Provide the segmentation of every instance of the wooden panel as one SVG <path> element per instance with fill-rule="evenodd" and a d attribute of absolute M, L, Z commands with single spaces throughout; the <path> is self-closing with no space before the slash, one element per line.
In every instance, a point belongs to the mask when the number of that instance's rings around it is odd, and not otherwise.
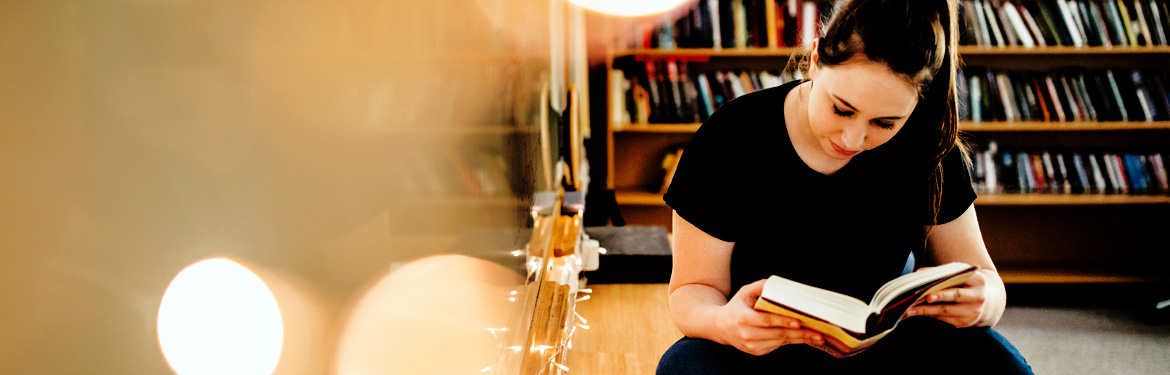
<path fill-rule="evenodd" d="M 578 329 L 572 339 L 572 348 L 568 350 L 566 365 L 571 369 L 570 373 L 578 375 L 653 374 L 660 356 L 676 341 L 683 336 L 674 325 L 670 315 L 666 284 L 600 284 L 588 286 L 593 291 L 590 299 L 577 304 L 576 311 L 588 321 L 589 330 Z"/>
<path fill-rule="evenodd" d="M 676 148 L 683 147 L 691 139 L 691 134 L 657 134 L 635 133 L 621 133 L 614 136 L 614 159 L 616 165 L 614 171 L 614 189 L 619 190 L 632 190 L 655 191 L 660 190 L 665 172 L 661 165 L 664 156 L 669 152 L 673 152 Z"/>

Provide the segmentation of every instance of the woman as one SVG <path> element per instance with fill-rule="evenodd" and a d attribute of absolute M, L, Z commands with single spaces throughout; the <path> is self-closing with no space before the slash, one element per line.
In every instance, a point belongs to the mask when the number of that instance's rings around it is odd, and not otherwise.
<path fill-rule="evenodd" d="M 956 6 L 953 1 L 855 0 L 842 4 L 808 57 L 808 79 L 740 97 L 719 109 L 692 138 L 665 198 L 673 213 L 674 259 L 669 291 L 672 316 L 685 337 L 663 354 L 658 374 L 714 374 L 840 372 L 856 369 L 887 369 L 901 372 L 1007 374 L 1032 372 L 1015 348 L 991 329 L 1005 310 L 1005 288 L 984 246 L 972 202 L 976 199 L 958 140 L 955 77 L 957 59 Z M 908 312 L 913 317 L 865 352 L 839 360 L 814 347 L 832 351 L 819 333 L 800 327 L 798 321 L 751 309 L 767 277 L 772 274 L 868 300 L 880 285 L 900 275 L 912 250 L 918 260 L 931 264 L 963 261 L 981 268 L 967 284 L 937 292 Z"/>

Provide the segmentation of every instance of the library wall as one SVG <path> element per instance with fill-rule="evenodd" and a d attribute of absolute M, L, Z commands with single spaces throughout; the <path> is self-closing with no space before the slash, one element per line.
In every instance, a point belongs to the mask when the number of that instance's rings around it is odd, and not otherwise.
<path fill-rule="evenodd" d="M 1018 1 L 960 0 L 961 74 L 959 81 L 960 129 L 973 157 L 973 185 L 980 195 L 976 203 L 985 240 L 1011 283 L 1164 281 L 1170 238 L 1162 234 L 1170 214 L 1170 185 L 1165 164 L 1170 156 L 1170 22 L 1165 1 L 1022 0 Z M 718 107 L 739 96 L 801 78 L 799 62 L 819 32 L 817 26 L 831 14 L 835 1 L 703 0 L 676 18 L 642 28 L 612 48 L 607 64 L 609 161 L 608 183 L 631 224 L 670 226 L 670 210 L 661 200 L 673 155 Z"/>

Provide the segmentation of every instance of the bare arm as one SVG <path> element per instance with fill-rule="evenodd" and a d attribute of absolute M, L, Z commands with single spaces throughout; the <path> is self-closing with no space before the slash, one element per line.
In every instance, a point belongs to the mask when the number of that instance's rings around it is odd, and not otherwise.
<path fill-rule="evenodd" d="M 675 324 L 687 337 L 702 338 L 727 345 L 731 345 L 749 354 L 763 355 L 783 345 L 804 343 L 823 344 L 823 338 L 817 333 L 799 328 L 799 322 L 793 319 L 774 314 L 755 311 L 752 307 L 763 286 L 763 279 L 744 287 L 732 296 L 731 291 L 730 262 L 734 243 L 720 240 L 704 232 L 673 212 L 673 263 L 669 289 L 670 310 Z"/>
<path fill-rule="evenodd" d="M 1006 306 L 1006 293 L 1004 285 L 988 253 L 982 237 L 975 211 L 974 204 L 958 218 L 948 223 L 935 226 L 929 233 L 927 245 L 928 260 L 933 266 L 957 261 L 980 266 L 980 271 L 965 285 L 940 291 L 928 297 L 928 304 L 915 307 L 912 311 L 918 315 L 930 315 L 959 327 L 976 326 L 992 326 L 998 322 Z"/>

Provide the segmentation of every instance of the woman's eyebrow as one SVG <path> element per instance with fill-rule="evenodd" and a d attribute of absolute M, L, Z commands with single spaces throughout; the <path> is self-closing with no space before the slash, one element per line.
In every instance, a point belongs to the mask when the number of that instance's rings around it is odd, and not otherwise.
<path fill-rule="evenodd" d="M 857 112 L 858 110 L 853 106 L 845 100 L 834 94 L 830 94 L 834 99 L 840 102 L 846 107 L 852 111 Z M 886 116 L 884 117 L 878 117 L 875 119 L 883 119 L 896 120 L 904 118 L 906 116 Z"/>

